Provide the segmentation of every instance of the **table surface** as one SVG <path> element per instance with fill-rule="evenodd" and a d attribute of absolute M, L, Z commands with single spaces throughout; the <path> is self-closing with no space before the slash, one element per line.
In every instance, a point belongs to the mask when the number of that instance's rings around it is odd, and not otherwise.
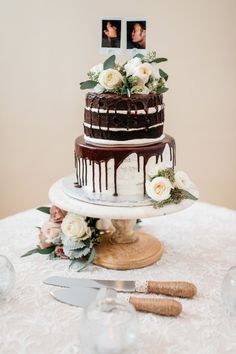
<path fill-rule="evenodd" d="M 142 226 L 147 231 L 157 236 L 163 243 L 165 250 L 163 257 L 158 263 L 146 268 L 126 271 L 108 270 L 92 265 L 86 270 L 80 273 L 68 269 L 69 261 L 65 260 L 49 260 L 47 256 L 36 254 L 23 258 L 19 258 L 23 253 L 35 247 L 38 241 L 38 230 L 35 226 L 40 226 L 49 216 L 36 210 L 29 210 L 12 216 L 0 221 L 0 254 L 6 255 L 12 262 L 16 271 L 16 285 L 11 297 L 0 303 L 0 354 L 72 354 L 76 353 L 83 354 L 80 348 L 80 334 L 82 309 L 66 305 L 53 299 L 48 292 L 53 288 L 42 283 L 46 277 L 53 275 L 75 276 L 79 278 L 113 279 L 174 280 L 192 281 L 198 288 L 198 295 L 192 300 L 180 299 L 183 307 L 183 313 L 177 318 L 170 318 L 144 313 L 138 313 L 140 332 L 136 354 L 225 354 L 236 354 L 236 320 L 226 314 L 221 301 L 221 283 L 226 272 L 231 266 L 236 265 L 236 211 L 203 203 L 197 202 L 191 207 L 175 214 L 142 220 Z"/>

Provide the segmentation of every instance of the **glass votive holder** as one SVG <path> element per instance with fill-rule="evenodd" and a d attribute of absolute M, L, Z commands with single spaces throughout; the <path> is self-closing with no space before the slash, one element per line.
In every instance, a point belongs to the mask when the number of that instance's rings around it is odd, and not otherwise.
<path fill-rule="evenodd" d="M 3 299 L 4 299 L 10 294 L 14 287 L 15 283 L 15 271 L 13 266 L 9 259 L 5 256 L 4 255 L 0 255 L 0 300 Z"/>
<path fill-rule="evenodd" d="M 95 301 L 85 309 L 82 318 L 80 328 L 80 336 L 81 346 L 84 354 L 122 354 L 131 353 L 135 348 L 137 340 L 138 330 L 136 316 L 136 312 L 133 306 L 126 301 L 116 297 L 116 291 L 109 289 L 101 289 L 99 295 Z M 101 295 L 104 291 L 106 291 L 106 295 L 102 296 Z"/>
<path fill-rule="evenodd" d="M 231 316 L 236 317 L 236 266 L 232 266 L 227 272 L 224 278 L 222 283 L 222 287 L 221 291 L 223 303 L 226 310 Z"/>

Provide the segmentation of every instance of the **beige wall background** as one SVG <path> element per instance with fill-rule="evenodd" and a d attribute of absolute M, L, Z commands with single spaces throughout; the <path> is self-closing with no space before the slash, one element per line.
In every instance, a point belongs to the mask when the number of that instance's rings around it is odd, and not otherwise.
<path fill-rule="evenodd" d="M 216 204 L 236 209 L 236 192 L 235 183 L 236 161 L 236 119 L 235 115 L 236 51 L 236 0 L 167 0 L 163 1 L 153 0 L 121 0 L 117 2 L 66 0 L 12 0 L 8 1 L 0 0 L 0 197 L 0 217 L 48 203 L 48 190 L 53 183 L 63 176 L 72 173 L 74 164 L 73 155 L 74 140 L 82 131 L 84 99 L 85 92 L 79 90 L 79 82 L 85 80 L 87 72 L 91 66 L 105 60 L 106 56 L 99 51 L 100 18 L 105 16 L 132 17 L 145 17 L 148 22 L 149 47 L 170 60 L 161 66 L 170 76 L 169 83 L 170 91 L 165 95 L 166 109 L 166 121 L 165 130 L 176 138 L 177 146 L 177 168 L 187 171 L 199 187 L 202 201 Z M 122 61 L 128 57 L 124 52 L 117 60 Z"/>

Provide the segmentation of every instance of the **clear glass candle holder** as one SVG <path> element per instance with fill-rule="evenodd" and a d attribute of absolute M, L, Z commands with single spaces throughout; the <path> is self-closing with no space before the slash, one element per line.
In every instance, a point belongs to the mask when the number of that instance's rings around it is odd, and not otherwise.
<path fill-rule="evenodd" d="M 14 287 L 15 283 L 15 271 L 13 266 L 9 259 L 5 256 L 4 255 L 0 255 L 0 300 L 3 299 L 4 299 L 10 294 Z"/>
<path fill-rule="evenodd" d="M 229 269 L 224 278 L 222 283 L 222 287 L 221 291 L 222 295 L 222 299 L 226 310 L 230 315 L 236 318 L 236 266 L 234 266 Z"/>
<path fill-rule="evenodd" d="M 126 301 L 118 298 L 114 295 L 114 291 L 109 289 L 108 291 L 110 295 L 106 294 L 102 299 L 98 297 L 94 303 L 93 303 L 84 311 L 80 325 L 80 336 L 81 346 L 84 354 L 120 354 L 131 353 L 135 348 L 137 340 L 138 329 L 136 317 L 136 312 L 133 306 Z"/>

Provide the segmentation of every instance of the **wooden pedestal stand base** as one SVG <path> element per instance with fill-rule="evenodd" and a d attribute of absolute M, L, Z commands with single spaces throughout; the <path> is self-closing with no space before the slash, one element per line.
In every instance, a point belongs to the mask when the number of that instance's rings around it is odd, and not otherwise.
<path fill-rule="evenodd" d="M 158 261 L 161 257 L 163 253 L 163 247 L 160 241 L 151 235 L 141 231 L 136 231 L 133 229 L 136 223 L 136 220 L 112 220 L 112 223 L 115 228 L 115 232 L 111 234 L 105 234 L 101 243 L 96 248 L 96 256 L 93 262 L 95 264 L 107 268 L 119 270 L 125 270 L 145 267 Z"/>
<path fill-rule="evenodd" d="M 81 190 L 78 188 L 74 188 L 74 176 L 70 175 L 56 182 L 49 190 L 49 198 L 52 203 L 60 208 L 80 215 L 98 218 L 112 218 L 112 222 L 115 228 L 115 232 L 111 235 L 104 235 L 102 243 L 96 247 L 97 254 L 94 260 L 94 264 L 107 268 L 121 270 L 140 268 L 153 264 L 160 259 L 163 253 L 163 246 L 156 238 L 142 231 L 134 231 L 134 227 L 136 223 L 136 218 L 141 218 L 154 217 L 174 213 L 190 206 L 195 202 L 191 200 L 183 200 L 179 205 L 171 204 L 162 208 L 156 209 L 151 205 L 135 207 L 127 206 L 110 206 L 83 201 L 80 196 Z"/>

